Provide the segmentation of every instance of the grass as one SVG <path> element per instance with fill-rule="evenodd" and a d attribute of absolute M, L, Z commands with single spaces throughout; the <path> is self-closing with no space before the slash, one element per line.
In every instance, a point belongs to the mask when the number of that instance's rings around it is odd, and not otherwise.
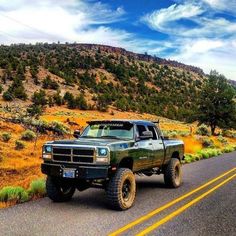
<path fill-rule="evenodd" d="M 43 179 L 36 179 L 38 180 L 33 180 L 30 185 L 30 187 L 28 191 L 31 196 L 37 196 L 41 197 L 46 195 L 45 184 L 45 180 Z"/>
<path fill-rule="evenodd" d="M 8 203 L 8 205 L 11 205 L 11 203 L 15 204 L 19 203 L 23 203 L 28 201 L 32 199 L 38 198 L 46 196 L 45 181 L 44 179 L 36 179 L 38 180 L 33 180 L 30 185 L 29 189 L 26 189 L 22 187 L 18 186 L 9 186 L 5 187 L 0 190 L 0 203 Z"/>
<path fill-rule="evenodd" d="M 0 201 L 3 202 L 8 202 L 21 203 L 25 202 L 29 200 L 29 195 L 27 191 L 23 188 L 18 186 L 18 187 L 7 186 L 0 190 Z"/>

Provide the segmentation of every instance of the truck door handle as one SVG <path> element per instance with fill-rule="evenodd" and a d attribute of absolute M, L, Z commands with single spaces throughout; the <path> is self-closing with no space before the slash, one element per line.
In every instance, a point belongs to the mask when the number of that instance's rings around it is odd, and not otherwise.
<path fill-rule="evenodd" d="M 148 145 L 152 145 L 152 143 L 148 143 Z"/>

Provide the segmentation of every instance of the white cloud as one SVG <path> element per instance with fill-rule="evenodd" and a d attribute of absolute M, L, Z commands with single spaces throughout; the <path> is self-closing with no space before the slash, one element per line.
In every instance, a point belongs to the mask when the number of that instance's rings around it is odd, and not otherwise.
<path fill-rule="evenodd" d="M 171 32 L 176 34 L 178 32 L 173 28 L 172 27 L 172 22 L 175 22 L 182 19 L 190 19 L 197 16 L 202 14 L 204 11 L 199 6 L 190 4 L 180 5 L 174 4 L 167 8 L 160 9 L 155 11 L 150 14 L 145 15 L 142 19 L 145 22 L 153 29 L 157 30 L 161 32 Z"/>
<path fill-rule="evenodd" d="M 188 0 L 182 1 L 176 0 L 177 3 L 167 8 L 157 10 L 144 16 L 141 20 L 147 24 L 152 29 L 167 34 L 169 38 L 167 40 L 170 44 L 167 49 L 171 49 L 172 53 L 163 54 L 165 57 L 185 63 L 197 66 L 203 69 L 208 73 L 211 69 L 215 69 L 224 74 L 229 78 L 236 80 L 236 69 L 235 65 L 236 57 L 236 22 L 228 18 L 220 17 L 215 14 L 231 7 L 232 11 L 236 4 L 231 2 L 227 5 L 225 0 L 220 1 L 216 0 L 209 0 L 195 1 Z M 182 19 L 191 24 L 188 25 L 181 22 Z"/>
<path fill-rule="evenodd" d="M 219 72 L 223 74 L 230 79 L 236 80 L 236 71 L 235 67 L 236 53 L 236 45 L 234 40 L 226 42 L 218 40 L 200 40 L 196 42 L 183 42 L 181 49 L 177 54 L 173 54 L 170 58 L 174 60 L 180 61 L 187 64 L 192 64 L 201 68 L 208 74 L 212 69 L 216 69 Z"/>
<path fill-rule="evenodd" d="M 109 30 L 103 30 L 104 28 L 93 29 L 93 26 L 99 24 L 107 24 L 121 20 L 125 13 L 122 7 L 120 7 L 114 10 L 110 9 L 107 4 L 97 3 L 86 3 L 83 1 L 70 0 L 66 1 L 58 0 L 60 1 L 46 0 L 38 1 L 14 0 L 10 1 L 0 0 L 0 35 L 1 33 L 0 43 L 6 44 L 15 42 L 19 43 L 22 42 L 32 42 L 47 41 L 51 42 L 62 41 L 81 41 L 84 37 L 84 33 L 88 33 L 89 37 L 96 38 L 96 33 L 100 33 L 103 31 L 107 37 L 105 40 L 107 41 L 109 37 L 109 33 L 111 33 L 110 38 L 114 39 L 115 31 Z M 121 38 L 119 30 L 117 33 L 118 39 Z M 91 42 L 87 36 L 88 42 Z"/>
<path fill-rule="evenodd" d="M 214 9 L 219 10 L 231 12 L 235 13 L 236 9 L 236 2 L 234 0 L 228 1 L 230 0 L 201 0 L 206 3 L 211 7 Z"/>

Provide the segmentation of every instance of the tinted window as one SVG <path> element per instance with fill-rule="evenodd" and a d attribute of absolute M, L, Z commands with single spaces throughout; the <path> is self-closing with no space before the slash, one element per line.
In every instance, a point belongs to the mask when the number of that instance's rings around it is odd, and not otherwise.
<path fill-rule="evenodd" d="M 153 138 L 151 139 L 156 140 L 157 140 L 157 137 L 155 129 L 153 126 L 148 126 L 148 130 L 152 132 L 153 134 Z"/>
<path fill-rule="evenodd" d="M 145 126 L 141 125 L 137 125 L 137 129 L 139 137 L 140 136 L 142 136 L 142 132 L 145 131 L 146 131 L 146 130 Z"/>

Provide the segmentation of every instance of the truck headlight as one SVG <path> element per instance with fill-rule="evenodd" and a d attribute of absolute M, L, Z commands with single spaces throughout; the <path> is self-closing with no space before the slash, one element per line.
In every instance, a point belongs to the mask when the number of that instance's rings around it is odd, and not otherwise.
<path fill-rule="evenodd" d="M 52 157 L 52 146 L 48 145 L 44 145 L 46 146 L 43 146 L 43 156 L 42 154 L 43 159 L 51 159 Z"/>
<path fill-rule="evenodd" d="M 108 155 L 108 149 L 106 148 L 98 148 L 98 156 L 99 156 L 103 157 Z"/>
<path fill-rule="evenodd" d="M 97 148 L 97 156 L 96 160 L 97 162 L 108 163 L 109 161 L 109 152 L 108 148 Z"/>

